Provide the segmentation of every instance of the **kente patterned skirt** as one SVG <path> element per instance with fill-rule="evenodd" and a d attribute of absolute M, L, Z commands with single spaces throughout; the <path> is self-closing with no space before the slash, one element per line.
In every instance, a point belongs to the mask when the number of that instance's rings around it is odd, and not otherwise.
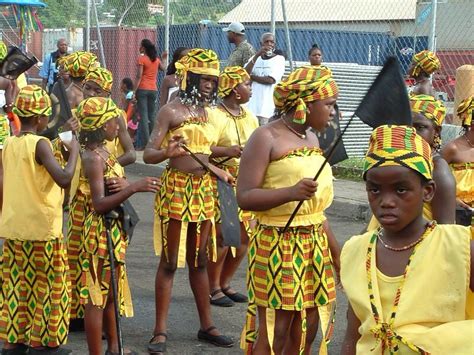
<path fill-rule="evenodd" d="M 249 300 L 245 328 L 242 335 L 241 347 L 249 353 L 257 336 L 256 322 L 257 306 L 267 308 L 267 325 L 272 314 L 272 310 L 301 311 L 303 333 L 300 344 L 300 352 L 304 349 L 306 333 L 306 309 L 318 307 L 324 337 L 327 342 L 332 333 L 332 328 L 336 297 L 334 276 L 331 255 L 329 250 L 327 236 L 321 225 L 292 227 L 282 236 L 280 228 L 264 225 L 258 225 L 256 230 L 250 241 L 248 253 L 248 267 L 247 284 Z M 270 345 L 273 340 L 273 328 L 270 324 L 268 331 Z M 326 346 L 324 341 L 322 347 Z"/>
<path fill-rule="evenodd" d="M 201 176 L 182 172 L 168 167 L 163 173 L 161 177 L 162 185 L 160 191 L 156 194 L 155 209 L 154 232 L 154 245 L 156 255 L 161 255 L 163 251 L 165 257 L 168 258 L 167 249 L 167 234 L 168 224 L 170 219 L 181 221 L 181 228 L 179 240 L 178 263 L 178 267 L 184 267 L 186 260 L 186 244 L 188 223 L 197 223 L 198 230 L 196 238 L 196 258 L 195 262 L 197 263 L 197 252 L 200 247 L 201 234 L 199 230 L 202 222 L 209 220 L 212 224 L 211 237 L 208 243 L 210 249 L 208 253 L 214 260 L 216 256 L 216 247 L 214 217 L 214 197 L 212 181 L 210 174 L 206 173 Z"/>
<path fill-rule="evenodd" d="M 4 240 L 1 268 L 2 280 L 2 288 L 0 300 L 0 339 L 12 343 L 25 343 L 35 347 L 41 346 L 56 347 L 62 344 L 66 343 L 69 324 L 70 302 L 70 285 L 68 277 L 68 267 L 66 249 L 61 237 L 47 241 L 26 241 Z"/>

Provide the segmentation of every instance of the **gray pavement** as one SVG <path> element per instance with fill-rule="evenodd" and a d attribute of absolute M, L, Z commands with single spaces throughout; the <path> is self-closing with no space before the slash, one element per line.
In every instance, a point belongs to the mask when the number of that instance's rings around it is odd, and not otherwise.
<path fill-rule="evenodd" d="M 132 243 L 127 252 L 127 266 L 135 313 L 133 318 L 123 319 L 124 342 L 127 347 L 141 354 L 147 354 L 146 346 L 154 326 L 154 279 L 159 258 L 154 255 L 152 236 L 154 195 L 143 193 L 135 195 L 131 199 L 141 218 L 136 230 Z M 180 269 L 176 273 L 169 315 L 168 344 L 168 354 L 241 354 L 238 343 L 245 317 L 246 305 L 238 304 L 231 308 L 212 307 L 212 313 L 215 324 L 224 333 L 233 337 L 236 341 L 236 345 L 230 349 L 217 348 L 198 341 L 196 336 L 199 326 L 198 317 L 189 283 L 187 269 Z M 341 246 L 352 235 L 360 232 L 365 225 L 364 221 L 354 219 L 357 210 L 364 202 L 363 184 L 335 180 L 335 202 L 328 212 L 331 225 Z M 345 317 L 347 302 L 344 294 L 341 290 L 338 294 L 338 307 L 335 333 L 329 349 L 329 354 L 339 354 L 346 324 Z M 128 178 L 134 180 L 144 176 L 159 175 L 163 167 L 148 166 L 141 164 L 135 164 L 126 169 Z M 73 350 L 73 354 L 88 354 L 84 333 L 71 333 L 67 347 Z M 240 291 L 245 291 L 245 266 L 243 262 L 234 279 L 233 286 Z M 352 210 L 350 217 L 346 211 Z M 343 205 L 343 198 L 348 202 Z"/>

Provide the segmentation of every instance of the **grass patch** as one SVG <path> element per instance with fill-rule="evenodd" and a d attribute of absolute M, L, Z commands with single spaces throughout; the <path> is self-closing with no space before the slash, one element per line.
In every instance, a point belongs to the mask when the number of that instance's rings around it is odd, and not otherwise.
<path fill-rule="evenodd" d="M 360 157 L 352 157 L 340 162 L 333 166 L 333 173 L 336 178 L 345 179 L 355 181 L 363 181 L 362 176 L 364 162 L 364 158 Z"/>

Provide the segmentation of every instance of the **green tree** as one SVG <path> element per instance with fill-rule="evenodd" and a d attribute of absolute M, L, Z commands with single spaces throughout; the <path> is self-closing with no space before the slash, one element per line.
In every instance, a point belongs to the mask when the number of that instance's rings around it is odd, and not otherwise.
<path fill-rule="evenodd" d="M 38 8 L 38 14 L 41 21 L 46 28 L 72 28 L 83 27 L 85 24 L 86 11 L 85 0 L 43 0 L 48 6 L 45 8 Z"/>

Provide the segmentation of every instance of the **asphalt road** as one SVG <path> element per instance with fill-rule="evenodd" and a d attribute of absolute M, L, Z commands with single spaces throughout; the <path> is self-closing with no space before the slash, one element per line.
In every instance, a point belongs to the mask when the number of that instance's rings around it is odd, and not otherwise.
<path fill-rule="evenodd" d="M 122 322 L 125 346 L 141 354 L 147 354 L 146 349 L 147 344 L 150 339 L 154 325 L 154 278 L 159 259 L 154 255 L 152 235 L 153 221 L 153 208 L 154 196 L 148 193 L 137 194 L 130 199 L 140 216 L 141 220 L 137 227 L 131 244 L 127 252 L 127 267 L 135 314 L 133 318 L 125 318 Z M 224 334 L 232 336 L 236 341 L 236 345 L 230 349 L 217 348 L 197 341 L 197 333 L 199 326 L 198 317 L 188 279 L 187 269 L 179 269 L 175 277 L 172 300 L 169 315 L 168 344 L 167 354 L 241 354 L 238 343 L 245 317 L 246 305 L 238 304 L 231 308 L 212 307 L 212 314 L 215 324 Z M 345 317 L 347 302 L 343 292 L 338 292 L 338 306 L 335 333 L 329 349 L 329 354 L 338 354 L 343 338 L 346 324 Z M 337 216 L 329 215 L 331 225 L 341 245 L 352 235 L 357 233 L 363 229 L 364 224 L 360 221 L 348 220 Z M 87 354 L 87 347 L 84 333 L 71 333 L 66 347 L 73 350 L 73 354 Z M 158 170 L 137 164 L 127 169 L 127 175 L 129 179 L 134 180 L 146 174 L 158 174 Z M 246 266 L 244 262 L 234 277 L 233 287 L 240 292 L 245 291 L 245 272 Z"/>

